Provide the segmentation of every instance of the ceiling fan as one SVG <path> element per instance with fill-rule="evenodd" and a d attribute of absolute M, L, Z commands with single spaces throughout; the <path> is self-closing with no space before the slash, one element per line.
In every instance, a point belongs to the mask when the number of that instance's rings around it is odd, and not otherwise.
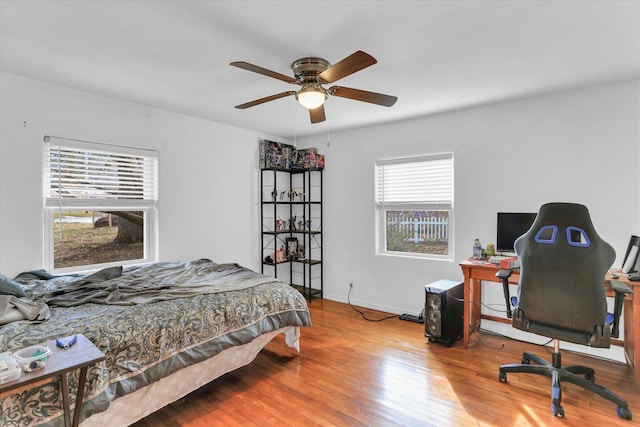
<path fill-rule="evenodd" d="M 287 76 L 243 61 L 232 62 L 230 65 L 290 83 L 300 85 L 301 89 L 297 91 L 287 91 L 235 106 L 235 108 L 244 109 L 288 96 L 294 95 L 300 104 L 309 110 L 311 123 L 318 123 L 326 120 L 324 108 L 324 103 L 329 95 L 335 96 L 391 107 L 397 101 L 397 97 L 356 89 L 339 86 L 335 86 L 325 89 L 322 85 L 334 82 L 358 71 L 377 63 L 376 59 L 361 50 L 356 52 L 333 65 L 321 58 L 307 57 L 296 60 L 291 65 L 294 77 Z"/>

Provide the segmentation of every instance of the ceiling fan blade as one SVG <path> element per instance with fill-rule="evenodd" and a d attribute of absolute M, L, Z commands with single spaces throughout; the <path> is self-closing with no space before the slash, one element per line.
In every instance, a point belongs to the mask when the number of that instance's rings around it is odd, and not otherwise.
<path fill-rule="evenodd" d="M 284 81 L 290 83 L 297 84 L 297 80 L 295 78 L 279 73 L 242 61 L 231 62 L 230 65 L 246 70 Z"/>
<path fill-rule="evenodd" d="M 330 95 L 361 101 L 380 105 L 390 107 L 395 104 L 398 98 L 394 96 L 386 95 L 357 89 L 335 86 L 329 89 L 328 91 Z"/>
<path fill-rule="evenodd" d="M 244 109 L 258 105 L 267 102 L 279 99 L 288 96 L 293 95 L 297 92 L 293 91 L 284 92 L 266 97 L 249 102 L 235 106 L 235 108 L 240 109 Z"/>
<path fill-rule="evenodd" d="M 363 69 L 377 63 L 376 59 L 370 55 L 362 51 L 356 51 L 356 52 L 337 63 L 319 74 L 318 77 L 327 83 L 332 83 L 338 80 Z"/>
<path fill-rule="evenodd" d="M 322 105 L 314 109 L 309 109 L 309 111 L 311 123 L 318 123 L 326 120 L 324 105 Z"/>

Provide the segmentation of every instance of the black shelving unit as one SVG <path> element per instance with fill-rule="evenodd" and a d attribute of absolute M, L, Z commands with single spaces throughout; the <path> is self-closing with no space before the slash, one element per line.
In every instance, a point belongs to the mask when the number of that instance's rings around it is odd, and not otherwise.
<path fill-rule="evenodd" d="M 295 287 L 310 301 L 314 297 L 323 298 L 323 266 L 322 217 L 323 173 L 322 169 L 297 169 L 263 168 L 260 175 L 261 207 L 261 224 L 262 274 L 271 274 Z M 296 239 L 298 250 L 295 255 L 288 256 L 289 239 Z M 284 260 L 277 262 L 275 255 L 282 248 L 284 253 Z M 272 257 L 271 262 L 267 261 L 267 257 Z"/>

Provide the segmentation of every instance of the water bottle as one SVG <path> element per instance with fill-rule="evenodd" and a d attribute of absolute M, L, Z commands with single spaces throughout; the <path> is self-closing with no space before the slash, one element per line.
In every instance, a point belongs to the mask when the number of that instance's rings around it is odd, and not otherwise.
<path fill-rule="evenodd" d="M 482 250 L 481 241 L 480 243 L 479 239 L 475 239 L 473 245 L 473 258 L 476 259 L 481 259 L 482 257 Z"/>

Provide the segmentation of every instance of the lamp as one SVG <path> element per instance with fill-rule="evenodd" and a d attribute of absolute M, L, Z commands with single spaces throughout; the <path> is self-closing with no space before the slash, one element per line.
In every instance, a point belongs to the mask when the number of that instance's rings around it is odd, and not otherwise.
<path fill-rule="evenodd" d="M 300 104 L 304 107 L 308 109 L 314 109 L 319 107 L 323 104 L 327 97 L 326 91 L 317 83 L 306 83 L 296 94 L 296 98 Z"/>

